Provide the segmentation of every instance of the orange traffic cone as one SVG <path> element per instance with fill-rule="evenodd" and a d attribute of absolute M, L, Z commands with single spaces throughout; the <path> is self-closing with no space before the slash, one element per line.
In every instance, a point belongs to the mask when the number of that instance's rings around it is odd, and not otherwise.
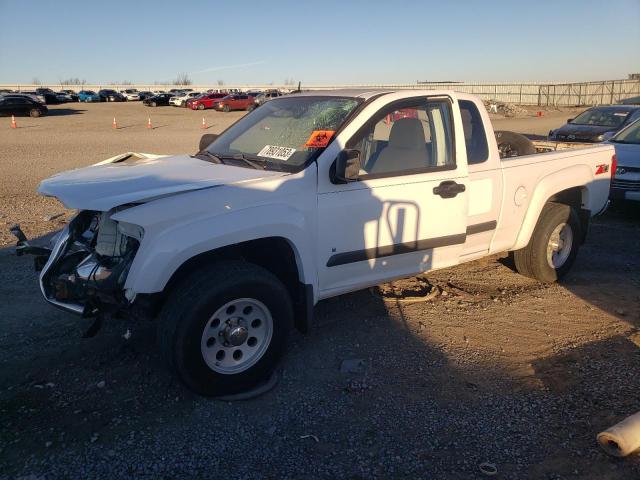
<path fill-rule="evenodd" d="M 202 129 L 206 129 L 208 128 L 206 122 L 205 123 L 205 119 L 203 116 L 202 121 L 201 129 L 202 127 Z"/>
<path fill-rule="evenodd" d="M 113 119 L 112 126 L 113 129 L 117 129 L 118 128 L 115 116 Z"/>
<path fill-rule="evenodd" d="M 148 121 L 147 126 L 148 129 L 152 129 L 153 127 L 152 128 L 152 123 L 150 117 L 148 117 Z"/>
<path fill-rule="evenodd" d="M 17 127 L 17 123 L 13 114 L 12 116 L 11 123 L 11 127 L 12 129 L 16 129 Z"/>

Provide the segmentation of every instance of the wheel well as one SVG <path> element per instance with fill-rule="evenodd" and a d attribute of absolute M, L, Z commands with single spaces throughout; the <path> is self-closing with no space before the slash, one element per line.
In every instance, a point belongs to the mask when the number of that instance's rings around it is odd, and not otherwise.
<path fill-rule="evenodd" d="M 548 202 L 551 202 L 565 204 L 573 207 L 579 211 L 587 202 L 587 190 L 583 187 L 574 187 L 558 192 L 548 199 Z"/>
<path fill-rule="evenodd" d="M 584 187 L 573 187 L 559 192 L 550 197 L 547 202 L 553 202 L 568 205 L 575 209 L 580 219 L 581 231 L 581 243 L 584 243 L 589 226 L 591 214 L 590 210 L 583 207 L 588 204 L 588 190 Z"/>
<path fill-rule="evenodd" d="M 239 259 L 260 266 L 275 275 L 285 286 L 289 292 L 295 309 L 296 316 L 295 324 L 300 331 L 306 332 L 309 326 L 308 305 L 309 285 L 305 285 L 301 279 L 294 250 L 290 243 L 283 237 L 268 237 L 240 243 L 201 253 L 191 258 L 184 263 L 175 271 L 165 287 L 163 297 L 167 296 L 174 287 L 187 276 L 197 269 L 205 268 L 223 259 Z"/>

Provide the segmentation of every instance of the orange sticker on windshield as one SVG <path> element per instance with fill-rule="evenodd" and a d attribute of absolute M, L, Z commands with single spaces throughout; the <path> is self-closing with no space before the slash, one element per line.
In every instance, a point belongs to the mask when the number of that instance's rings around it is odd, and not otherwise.
<path fill-rule="evenodd" d="M 314 130 L 311 134 L 304 146 L 308 148 L 322 148 L 326 147 L 331 139 L 336 132 L 332 130 Z"/>

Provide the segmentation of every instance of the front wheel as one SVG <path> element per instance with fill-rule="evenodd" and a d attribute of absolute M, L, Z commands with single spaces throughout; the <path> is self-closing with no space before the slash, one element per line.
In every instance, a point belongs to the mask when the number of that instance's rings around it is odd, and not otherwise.
<path fill-rule="evenodd" d="M 41 116 L 41 111 L 38 109 L 31 109 L 29 113 L 30 115 L 30 117 L 37 118 Z"/>
<path fill-rule="evenodd" d="M 227 113 L 231 110 L 230 109 L 229 105 L 224 105 L 223 108 L 223 112 Z"/>
<path fill-rule="evenodd" d="M 287 288 L 272 274 L 259 266 L 239 261 L 223 261 L 197 271 L 189 276 L 176 287 L 161 312 L 158 325 L 158 342 L 163 355 L 174 372 L 188 387 L 200 394 L 208 396 L 220 396 L 242 392 L 267 379 L 274 369 L 285 348 L 287 337 L 293 323 L 293 308 Z"/>
<path fill-rule="evenodd" d="M 197 108 L 199 110 L 203 110 L 205 109 L 205 105 L 203 104 L 199 104 Z"/>
<path fill-rule="evenodd" d="M 152 107 L 156 107 L 157 105 L 157 103 L 155 102 L 151 102 L 150 106 Z"/>
<path fill-rule="evenodd" d="M 515 251 L 513 255 L 515 265 L 518 272 L 545 283 L 551 283 L 559 280 L 567 274 L 575 260 L 580 246 L 581 232 L 581 225 L 576 211 L 568 205 L 555 203 L 548 203 L 542 211 L 528 245 L 522 249 Z"/>

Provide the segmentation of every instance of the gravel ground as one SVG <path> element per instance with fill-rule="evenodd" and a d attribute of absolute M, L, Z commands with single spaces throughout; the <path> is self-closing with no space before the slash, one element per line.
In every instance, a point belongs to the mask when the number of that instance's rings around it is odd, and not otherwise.
<path fill-rule="evenodd" d="M 198 398 L 169 376 L 155 350 L 153 324 L 111 322 L 93 339 L 80 339 L 89 322 L 51 308 L 41 299 L 29 258 L 15 257 L 4 230 L 0 238 L 0 356 L 0 479 L 113 478 L 352 478 L 422 478 L 467 479 L 484 478 L 477 465 L 485 461 L 494 464 L 501 479 L 639 479 L 640 459 L 636 456 L 621 460 L 608 457 L 595 444 L 595 434 L 639 409 L 640 373 L 640 247 L 640 211 L 620 208 L 597 219 L 573 269 L 562 285 L 545 286 L 512 272 L 508 258 L 493 257 L 427 275 L 437 294 L 425 302 L 387 301 L 367 290 L 323 301 L 316 308 L 316 322 L 310 335 L 295 334 L 276 389 L 257 399 L 234 403 Z M 47 222 L 43 217 L 64 211 L 53 199 L 39 199 L 33 192 L 39 181 L 54 172 L 91 163 L 128 150 L 167 154 L 196 150 L 202 114 L 171 107 L 148 109 L 139 104 L 101 104 L 57 107 L 50 118 L 18 119 L 21 129 L 0 128 L 0 197 L 0 229 L 19 220 L 30 235 L 39 236 L 58 229 L 65 216 Z M 567 112 L 551 112 L 543 118 L 493 119 L 496 127 L 539 136 L 563 123 Z M 206 112 L 210 132 L 219 131 L 242 114 Z M 343 360 L 362 360 L 363 367 L 352 373 L 340 373 Z M 145 129 L 149 111 L 157 130 Z M 122 129 L 110 129 L 115 114 Z"/>

